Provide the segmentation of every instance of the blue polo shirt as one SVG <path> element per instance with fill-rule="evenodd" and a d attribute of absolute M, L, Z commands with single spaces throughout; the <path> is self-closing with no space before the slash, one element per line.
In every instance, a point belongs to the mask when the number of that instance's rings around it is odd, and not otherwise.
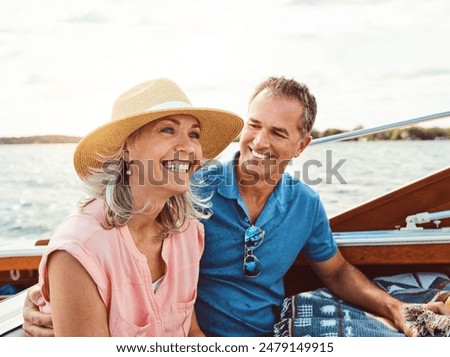
<path fill-rule="evenodd" d="M 262 265 L 262 273 L 254 278 L 247 278 L 243 272 L 244 248 L 244 234 L 246 229 L 251 226 L 247 209 L 238 189 L 235 172 L 238 152 L 231 161 L 207 166 L 195 174 L 196 179 L 204 182 L 199 192 L 203 196 L 212 195 L 211 201 L 213 214 L 210 219 L 202 221 L 205 227 L 205 249 L 201 260 L 196 311 L 199 324 L 206 336 L 258 336 L 273 335 L 273 326 L 279 315 L 281 303 L 285 296 L 283 278 L 301 250 L 313 261 L 324 261 L 334 256 L 337 250 L 329 225 L 327 216 L 317 193 L 304 184 L 285 173 L 266 203 L 260 215 L 254 225 L 265 231 L 264 242 L 253 252 Z"/>

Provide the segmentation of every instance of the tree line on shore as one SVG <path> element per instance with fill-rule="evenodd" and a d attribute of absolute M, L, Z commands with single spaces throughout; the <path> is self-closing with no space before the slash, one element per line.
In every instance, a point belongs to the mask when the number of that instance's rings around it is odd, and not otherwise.
<path fill-rule="evenodd" d="M 417 127 L 395 129 L 383 132 L 367 135 L 365 137 L 368 141 L 383 140 L 439 140 L 450 139 L 450 128 L 433 127 L 429 128 Z M 345 130 L 335 129 L 328 129 L 322 132 L 313 130 L 311 134 L 313 138 L 317 138 L 344 133 L 348 131 Z M 358 127 L 353 130 L 358 130 L 363 129 L 363 127 Z"/>

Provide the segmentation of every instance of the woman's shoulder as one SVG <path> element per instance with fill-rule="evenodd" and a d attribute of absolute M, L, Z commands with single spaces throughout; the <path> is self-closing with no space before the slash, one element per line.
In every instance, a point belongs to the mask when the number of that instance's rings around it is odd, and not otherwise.
<path fill-rule="evenodd" d="M 197 234 L 199 233 L 204 234 L 204 227 L 202 223 L 200 221 L 196 220 L 186 220 L 186 221 L 180 233 L 186 232 L 184 233 L 189 234 Z"/>
<path fill-rule="evenodd" d="M 174 240 L 178 241 L 183 241 L 183 244 L 192 244 L 196 241 L 202 243 L 204 239 L 204 227 L 202 223 L 196 220 L 187 220 L 183 226 L 178 233 L 173 236 Z"/>
<path fill-rule="evenodd" d="M 196 220 L 187 220 L 180 232 L 176 234 L 171 238 L 172 244 L 185 253 L 186 255 L 189 251 L 195 259 L 199 258 L 203 252 L 205 235 L 204 232 L 204 227 L 202 223 Z"/>

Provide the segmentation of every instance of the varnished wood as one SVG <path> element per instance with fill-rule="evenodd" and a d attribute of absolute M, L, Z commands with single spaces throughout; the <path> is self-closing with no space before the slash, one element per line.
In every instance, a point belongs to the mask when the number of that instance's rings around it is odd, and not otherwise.
<path fill-rule="evenodd" d="M 7 284 L 10 285 L 10 289 L 17 291 L 21 291 L 37 283 L 38 281 L 38 270 L 19 270 L 14 272 L 15 278 L 13 281 L 10 271 L 0 271 L 0 287 L 6 287 Z"/>
<path fill-rule="evenodd" d="M 445 264 L 450 266 L 450 243 L 448 244 L 433 244 L 411 245 L 402 245 L 366 246 L 340 247 L 340 251 L 347 261 L 354 265 L 407 265 L 438 264 Z M 301 254 L 294 264 L 298 266 L 308 265 L 308 262 Z"/>
<path fill-rule="evenodd" d="M 24 257 L 0 257 L 0 271 L 21 270 L 37 270 L 42 256 L 28 256 Z"/>
<path fill-rule="evenodd" d="M 35 246 L 41 246 L 48 245 L 49 241 L 49 239 L 41 239 L 36 241 Z"/>
<path fill-rule="evenodd" d="M 340 251 L 349 262 L 355 265 L 378 265 L 395 264 L 399 265 L 418 264 L 450 264 L 450 242 L 449 244 L 409 245 L 368 246 L 346 247 L 340 247 Z"/>

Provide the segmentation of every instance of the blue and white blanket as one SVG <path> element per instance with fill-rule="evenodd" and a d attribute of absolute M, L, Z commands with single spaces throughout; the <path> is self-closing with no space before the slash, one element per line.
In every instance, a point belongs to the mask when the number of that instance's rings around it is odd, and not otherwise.
<path fill-rule="evenodd" d="M 335 337 L 401 337 L 405 335 L 380 320 L 356 307 L 344 302 L 332 294 L 327 289 L 323 288 L 318 290 L 297 294 L 284 300 L 279 322 L 274 326 L 274 333 L 275 337 L 292 336 Z M 402 301 L 413 304 L 437 301 L 445 301 L 450 295 L 450 278 L 444 274 L 436 273 L 412 273 L 376 278 L 373 282 L 391 295 Z"/>

